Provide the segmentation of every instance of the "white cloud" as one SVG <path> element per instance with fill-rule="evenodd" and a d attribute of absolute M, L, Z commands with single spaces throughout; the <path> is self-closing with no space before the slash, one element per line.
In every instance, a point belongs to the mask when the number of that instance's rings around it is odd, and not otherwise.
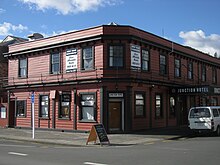
<path fill-rule="evenodd" d="M 209 54 L 213 56 L 216 52 L 219 56 L 220 54 L 220 35 L 216 34 L 212 34 L 208 36 L 201 30 L 197 30 L 199 31 L 191 31 L 185 32 L 181 31 L 179 34 L 179 38 L 180 36 L 183 40 L 184 38 L 184 45 L 192 47 L 201 51 Z"/>
<path fill-rule="evenodd" d="M 90 11 L 95 11 L 100 7 L 102 7 L 108 5 L 108 6 L 115 5 L 122 3 L 122 0 L 18 0 L 21 2 L 29 5 L 30 9 L 37 8 L 35 9 L 44 11 L 48 9 L 54 9 L 58 11 L 58 13 L 60 13 L 64 15 L 72 13 L 77 14 L 75 13 Z"/>
<path fill-rule="evenodd" d="M 4 9 L 0 8 L 0 14 L 4 13 L 6 11 Z"/>
<path fill-rule="evenodd" d="M 20 24 L 18 25 L 17 26 L 7 22 L 2 23 L 4 24 L 0 24 L 0 36 L 4 36 L 9 35 L 13 32 L 18 32 L 20 33 L 28 29 L 27 27 Z"/>

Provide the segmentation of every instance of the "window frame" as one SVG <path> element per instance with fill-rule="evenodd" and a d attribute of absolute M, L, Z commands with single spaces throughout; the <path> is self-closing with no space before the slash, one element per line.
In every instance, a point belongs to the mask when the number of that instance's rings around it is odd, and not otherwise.
<path fill-rule="evenodd" d="M 44 118 L 48 119 L 50 116 L 50 99 L 49 95 L 43 94 L 44 95 L 39 95 L 39 118 Z M 46 107 L 47 107 L 47 109 L 48 111 L 46 116 L 41 115 L 43 114 L 42 111 L 43 109 L 41 108 Z M 46 95 L 48 100 L 44 100 L 45 102 L 48 101 L 47 105 L 42 105 L 42 100 L 43 102 L 42 98 L 45 97 Z"/>
<path fill-rule="evenodd" d="M 167 56 L 163 54 L 159 54 L 159 69 L 160 75 L 167 75 L 168 73 L 168 69 L 167 71 L 168 66 L 167 61 Z M 165 64 L 162 63 L 162 58 L 163 56 L 164 58 L 163 62 L 164 60 L 165 62 Z"/>
<path fill-rule="evenodd" d="M 71 113 L 71 102 L 72 98 L 71 93 L 70 91 L 62 91 L 62 93 L 60 93 L 59 98 L 59 103 L 58 114 L 58 118 L 61 119 L 70 119 Z M 68 112 L 68 115 L 63 115 L 62 111 L 64 110 L 62 109 L 63 107 L 67 108 Z M 68 103 L 68 105 L 63 105 L 63 103 Z M 63 96 L 68 96 L 68 98 L 67 98 Z"/>
<path fill-rule="evenodd" d="M 27 110 L 27 101 L 25 100 L 16 100 L 16 117 L 22 118 L 26 118 Z M 21 113 L 18 113 L 19 108 L 17 107 L 19 106 L 18 102 L 22 102 L 23 105 L 21 106 L 24 106 L 23 109 L 24 112 L 23 115 L 18 115 Z"/>
<path fill-rule="evenodd" d="M 111 68 L 124 68 L 125 66 L 125 45 L 123 44 L 108 44 L 108 67 Z M 111 47 L 121 47 L 122 49 L 122 56 L 119 56 L 115 57 L 114 54 L 114 48 L 113 50 L 113 54 L 111 57 Z M 115 65 L 114 62 L 115 60 L 113 59 L 121 59 L 122 66 L 118 65 Z M 112 65 L 109 64 L 111 64 L 111 60 L 112 61 Z M 112 57 L 112 60 L 111 59 Z"/>
<path fill-rule="evenodd" d="M 94 53 L 95 55 L 94 46 L 85 46 L 87 47 L 82 47 L 81 56 L 81 70 L 83 71 L 94 70 L 95 66 L 95 57 Z M 88 68 L 85 68 L 85 60 L 89 58 L 85 58 L 84 60 L 84 50 L 86 50 L 87 49 L 91 49 L 91 53 L 92 53 L 91 57 L 92 61 L 91 64 L 92 62 L 92 66 Z"/>
<path fill-rule="evenodd" d="M 188 80 L 193 80 L 194 79 L 193 68 L 193 62 L 189 61 L 191 62 L 188 62 L 187 72 L 187 76 Z M 191 77 L 190 78 L 190 76 L 191 76 Z"/>
<path fill-rule="evenodd" d="M 97 122 L 97 110 L 96 105 L 97 101 L 96 98 L 96 94 L 95 92 L 91 92 L 87 93 L 89 92 L 85 93 L 84 92 L 80 93 L 80 108 L 79 121 L 82 122 Z M 93 116 L 93 119 L 84 119 L 83 116 L 83 111 L 85 107 L 89 108 L 93 108 L 92 112 Z M 93 96 L 93 100 L 83 100 L 83 96 L 85 96 L 86 95 L 91 95 Z M 83 105 L 82 101 L 83 103 L 83 101 L 87 102 L 86 101 L 90 102 L 88 101 L 93 101 L 93 105 Z"/>
<path fill-rule="evenodd" d="M 201 65 L 201 81 L 204 82 L 205 82 L 207 77 L 207 74 L 206 71 L 207 73 L 206 69 L 206 65 Z"/>
<path fill-rule="evenodd" d="M 175 78 L 180 78 L 181 76 L 181 60 L 177 58 L 175 58 L 174 61 L 174 72 Z M 179 62 L 179 66 L 177 66 L 177 62 L 176 64 L 177 60 Z"/>
<path fill-rule="evenodd" d="M 164 115 L 163 114 L 163 95 L 160 93 L 156 93 L 155 96 L 155 119 L 162 119 Z M 159 99 L 160 103 L 159 106 L 160 104 L 159 110 L 159 114 L 158 116 L 157 107 L 158 105 L 157 100 L 158 102 L 157 96 L 160 96 L 160 101 Z"/>
<path fill-rule="evenodd" d="M 19 58 L 18 72 L 18 77 L 21 78 L 27 78 L 28 74 L 28 58 L 21 58 L 20 60 Z M 25 64 L 27 64 L 23 67 L 21 67 L 21 61 L 22 61 L 25 60 Z M 25 70 L 25 74 L 23 75 L 22 73 L 21 75 L 22 71 L 20 70 L 24 69 Z"/>
<path fill-rule="evenodd" d="M 213 84 L 217 84 L 217 70 L 214 66 L 212 69 L 212 82 Z"/>
<path fill-rule="evenodd" d="M 142 71 L 150 71 L 150 51 L 147 49 L 142 49 L 141 52 L 141 67 Z M 143 51 L 146 51 L 148 56 L 148 58 L 146 61 L 143 55 L 144 54 Z M 142 66 L 144 66 L 144 62 L 148 63 L 147 64 L 147 68 L 146 69 Z"/>
<path fill-rule="evenodd" d="M 135 102 L 134 103 L 135 109 L 134 107 L 135 111 L 135 117 L 138 118 L 146 117 L 146 104 L 145 93 L 143 92 L 135 92 L 134 97 Z M 137 112 L 137 107 L 142 107 L 142 111 L 143 111 L 141 115 L 138 115 Z M 143 101 L 143 105 L 139 104 L 141 103 L 137 104 L 137 101 Z M 139 100 L 136 96 L 138 95 L 142 95 L 142 99 L 139 98 Z"/>
<path fill-rule="evenodd" d="M 61 59 L 60 52 L 51 52 L 50 57 L 50 74 L 60 74 L 61 70 L 61 60 L 60 57 Z M 55 56 L 56 55 L 60 56 L 57 58 L 59 58 L 59 62 L 53 63 L 53 56 Z M 53 69 L 55 68 L 53 66 L 56 64 L 58 64 L 59 68 L 58 67 L 58 71 L 54 71 Z"/>

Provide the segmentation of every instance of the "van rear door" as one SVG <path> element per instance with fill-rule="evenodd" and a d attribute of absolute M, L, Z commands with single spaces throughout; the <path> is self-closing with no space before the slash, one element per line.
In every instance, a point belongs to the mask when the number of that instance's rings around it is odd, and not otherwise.
<path fill-rule="evenodd" d="M 188 118 L 189 120 L 189 125 L 190 129 L 197 129 L 199 130 L 212 129 L 211 118 L 212 120 L 210 109 L 207 107 L 194 107 L 196 108 L 191 108 L 189 114 Z"/>

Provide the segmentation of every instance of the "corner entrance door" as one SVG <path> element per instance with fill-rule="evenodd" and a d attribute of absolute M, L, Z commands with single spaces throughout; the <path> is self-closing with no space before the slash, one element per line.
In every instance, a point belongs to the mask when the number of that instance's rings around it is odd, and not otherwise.
<path fill-rule="evenodd" d="M 109 130 L 110 132 L 121 131 L 121 117 L 122 103 L 120 102 L 113 101 L 115 102 L 109 102 Z"/>

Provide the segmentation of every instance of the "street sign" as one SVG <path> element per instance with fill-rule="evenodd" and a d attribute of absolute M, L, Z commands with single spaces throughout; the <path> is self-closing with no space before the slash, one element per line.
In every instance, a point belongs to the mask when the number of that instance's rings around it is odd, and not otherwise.
<path fill-rule="evenodd" d="M 34 103 L 34 91 L 31 95 L 31 103 Z"/>

